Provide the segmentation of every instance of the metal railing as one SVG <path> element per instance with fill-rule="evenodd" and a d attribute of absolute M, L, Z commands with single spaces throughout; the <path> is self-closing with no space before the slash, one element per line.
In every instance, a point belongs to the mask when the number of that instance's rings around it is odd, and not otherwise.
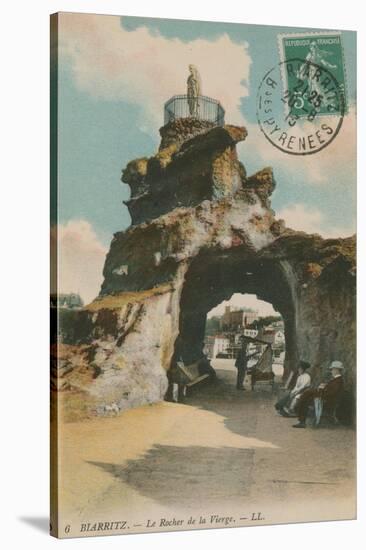
<path fill-rule="evenodd" d="M 219 126 L 223 126 L 225 122 L 224 121 L 225 111 L 219 101 L 206 96 L 201 95 L 196 98 L 189 97 L 188 95 L 176 95 L 169 99 L 164 106 L 164 125 L 174 120 L 181 118 L 194 118 L 198 120 L 207 121 Z"/>

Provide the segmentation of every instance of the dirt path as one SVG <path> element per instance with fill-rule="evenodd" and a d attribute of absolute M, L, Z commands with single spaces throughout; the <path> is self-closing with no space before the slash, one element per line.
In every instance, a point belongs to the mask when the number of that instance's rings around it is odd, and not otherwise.
<path fill-rule="evenodd" d="M 88 421 L 62 425 L 62 460 L 60 472 L 62 514 L 60 518 L 62 529 L 69 524 L 71 536 L 106 534 L 102 531 L 80 532 L 82 523 L 125 521 L 124 532 L 138 532 L 144 530 L 148 520 L 157 522 L 150 530 L 159 530 L 160 523 L 171 529 L 202 527 L 222 527 L 223 523 L 233 526 L 295 521 L 307 521 L 354 517 L 355 511 L 353 483 L 355 434 L 353 430 L 340 427 L 324 427 L 317 429 L 296 430 L 291 427 L 294 421 L 277 416 L 272 408 L 276 396 L 265 390 L 240 392 L 235 389 L 235 368 L 226 361 L 216 364 L 219 380 L 217 384 L 197 388 L 183 405 L 165 402 L 128 411 L 115 418 L 98 418 Z M 187 523 L 191 515 L 196 521 L 194 525 Z M 211 519 L 212 514 L 226 519 Z M 207 523 L 198 523 L 201 515 Z M 118 529 L 107 532 L 122 532 Z"/>

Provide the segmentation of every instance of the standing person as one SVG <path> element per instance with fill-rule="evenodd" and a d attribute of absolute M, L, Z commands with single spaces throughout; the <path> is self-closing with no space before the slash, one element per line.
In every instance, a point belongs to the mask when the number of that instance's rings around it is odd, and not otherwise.
<path fill-rule="evenodd" d="M 337 399 L 343 390 L 344 384 L 343 375 L 344 367 L 341 361 L 333 361 L 330 366 L 331 373 L 332 377 L 330 381 L 326 383 L 322 383 L 315 389 L 309 389 L 303 392 L 297 404 L 297 413 L 299 422 L 292 427 L 297 428 L 306 428 L 306 420 L 310 404 L 314 401 L 314 398 L 321 398 L 326 405 L 335 405 Z"/>
<path fill-rule="evenodd" d="M 285 396 L 278 400 L 275 406 L 276 410 L 283 416 L 289 416 L 292 414 L 301 395 L 305 390 L 311 386 L 311 376 L 307 371 L 310 367 L 309 363 L 301 360 L 298 369 L 298 375 L 295 386 L 291 389 L 293 390 L 287 392 Z"/>
<path fill-rule="evenodd" d="M 248 359 L 247 352 L 249 342 L 245 337 L 243 340 L 242 346 L 239 351 L 235 362 L 235 366 L 237 369 L 237 376 L 236 389 L 239 390 L 244 391 L 245 389 L 243 384 L 247 368 Z"/>

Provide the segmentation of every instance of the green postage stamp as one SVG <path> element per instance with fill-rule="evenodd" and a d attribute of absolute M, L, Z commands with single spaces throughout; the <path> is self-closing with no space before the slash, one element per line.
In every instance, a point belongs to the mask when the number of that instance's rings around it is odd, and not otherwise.
<path fill-rule="evenodd" d="M 257 92 L 257 118 L 260 129 L 269 142 L 283 152 L 295 155 L 306 155 L 313 154 L 327 147 L 338 135 L 347 111 L 346 76 L 341 36 L 340 32 L 313 32 L 281 34 L 277 35 L 280 59 L 262 78 Z"/>
<path fill-rule="evenodd" d="M 346 78 L 341 37 L 341 33 L 334 32 L 326 33 L 303 32 L 305 33 L 298 33 L 280 34 L 278 37 L 281 62 L 285 63 L 292 60 L 299 63 L 296 71 L 291 72 L 283 70 L 283 86 L 288 90 L 296 90 L 296 85 L 300 80 L 307 88 L 306 93 L 299 93 L 294 99 L 291 111 L 300 117 L 306 117 L 314 107 L 318 115 L 338 115 L 347 111 L 346 87 Z M 330 90 L 334 83 L 343 96 L 342 106 L 339 102 L 329 102 L 325 100 L 324 89 Z M 330 73 L 332 81 L 324 84 L 324 78 L 313 78 L 316 71 L 320 74 Z"/>

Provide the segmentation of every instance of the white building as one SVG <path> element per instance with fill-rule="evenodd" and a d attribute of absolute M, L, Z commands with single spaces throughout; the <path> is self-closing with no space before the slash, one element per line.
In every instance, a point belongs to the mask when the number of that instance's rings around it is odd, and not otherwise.
<path fill-rule="evenodd" d="M 258 312 L 253 310 L 250 308 L 234 308 L 230 305 L 225 307 L 225 311 L 220 320 L 220 329 L 233 331 L 234 330 L 239 330 L 251 324 L 259 319 Z"/>
<path fill-rule="evenodd" d="M 215 338 L 213 349 L 213 358 L 214 358 L 220 353 L 226 353 L 228 348 L 230 344 L 230 339 L 224 336 L 216 335 Z"/>

